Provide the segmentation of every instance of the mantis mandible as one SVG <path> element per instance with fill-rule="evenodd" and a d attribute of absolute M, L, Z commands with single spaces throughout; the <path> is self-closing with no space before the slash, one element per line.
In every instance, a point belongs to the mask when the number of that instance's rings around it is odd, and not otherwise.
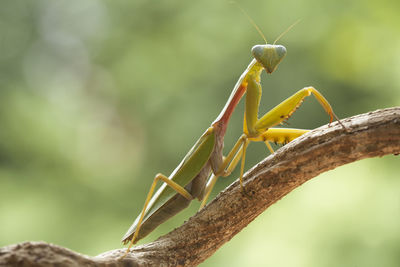
<path fill-rule="evenodd" d="M 254 46 L 251 51 L 254 58 L 240 77 L 233 89 L 224 107 L 218 116 L 208 129 L 204 132 L 173 172 L 168 176 L 159 173 L 155 176 L 141 212 L 122 239 L 123 244 L 131 243 L 127 250 L 128 253 L 132 245 L 155 229 L 159 225 L 188 206 L 191 201 L 196 198 L 202 202 L 201 207 L 203 207 L 218 177 L 229 176 L 241 159 L 240 184 L 244 190 L 242 181 L 246 151 L 249 141 L 264 141 L 269 150 L 273 153 L 270 141 L 282 144 L 289 142 L 307 132 L 309 130 L 277 128 L 271 128 L 286 121 L 302 103 L 305 97 L 313 94 L 330 117 L 330 123 L 335 118 L 341 124 L 327 100 L 313 87 L 303 88 L 258 119 L 258 114 L 261 95 L 260 75 L 264 69 L 269 74 L 275 71 L 278 65 L 286 55 L 286 48 L 281 45 L 276 45 L 277 40 L 291 28 L 294 24 L 282 33 L 273 44 L 268 44 L 261 32 L 255 24 L 256 28 L 264 38 L 266 44 Z M 245 111 L 243 129 L 243 133 L 227 156 L 223 157 L 223 147 L 224 137 L 230 117 L 238 103 L 246 92 Z M 165 183 L 154 193 L 158 181 Z"/>

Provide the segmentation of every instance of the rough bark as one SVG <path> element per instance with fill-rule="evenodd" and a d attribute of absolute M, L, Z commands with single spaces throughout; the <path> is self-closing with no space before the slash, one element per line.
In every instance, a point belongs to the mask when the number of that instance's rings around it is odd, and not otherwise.
<path fill-rule="evenodd" d="M 0 249 L 0 266 L 144 266 L 195 266 L 209 257 L 221 246 L 239 232 L 263 211 L 294 189 L 317 175 L 342 165 L 366 158 L 395 154 L 400 154 L 400 107 L 394 107 L 348 118 L 341 120 L 348 130 L 343 129 L 338 123 L 323 126 L 308 133 L 288 144 L 249 170 L 245 176 L 244 183 L 246 190 L 246 194 L 242 193 L 237 180 L 216 197 L 212 202 L 181 226 L 168 234 L 151 243 L 135 247 L 129 255 L 122 260 L 118 260 L 125 252 L 124 248 L 112 250 L 95 257 L 82 255 L 64 248 L 42 242 L 28 242 L 8 246 Z"/>

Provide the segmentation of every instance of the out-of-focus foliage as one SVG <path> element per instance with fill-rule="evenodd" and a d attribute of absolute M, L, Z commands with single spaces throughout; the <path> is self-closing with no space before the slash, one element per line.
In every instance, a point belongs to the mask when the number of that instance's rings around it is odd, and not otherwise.
<path fill-rule="evenodd" d="M 263 40 L 240 11 L 226 1 L 92 1 L 24 1 L 2 1 L 0 11 L 0 246 L 27 240 L 43 240 L 93 255 L 120 246 L 119 240 L 139 212 L 154 175 L 158 172 L 169 174 L 203 131 L 215 118 L 223 106 L 234 84 L 251 59 L 250 48 Z M 400 201 L 399 158 L 391 157 L 367 160 L 329 172 L 303 186 L 275 205 L 202 265 L 214 266 L 398 266 L 400 262 Z M 261 28 L 270 42 L 299 17 L 303 21 L 278 42 L 288 47 L 288 54 L 275 73 L 263 78 L 263 97 L 261 107 L 263 113 L 303 86 L 313 85 L 328 98 L 339 118 L 400 104 L 400 2 L 396 0 L 347 1 L 283 0 L 279 1 L 245 1 L 240 3 Z M 314 128 L 326 123 L 328 117 L 314 99 L 308 99 L 290 121 L 291 127 Z M 180 224 L 198 208 L 197 202 L 189 209 L 161 226 L 144 241 L 150 241 Z M 225 146 L 229 149 L 241 132 L 243 107 L 239 106 L 229 126 Z M 269 153 L 261 144 L 252 144 L 248 151 L 247 169 Z M 236 175 L 220 181 L 217 191 L 233 181 Z"/>

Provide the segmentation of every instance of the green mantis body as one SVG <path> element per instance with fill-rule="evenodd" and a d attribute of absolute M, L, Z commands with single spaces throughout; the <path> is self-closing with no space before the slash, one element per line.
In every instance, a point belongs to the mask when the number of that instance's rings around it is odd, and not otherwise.
<path fill-rule="evenodd" d="M 240 182 L 242 186 L 242 179 L 247 145 L 251 141 L 264 141 L 272 153 L 273 151 L 268 142 L 287 143 L 307 132 L 307 130 L 276 128 L 271 128 L 287 120 L 298 107 L 306 96 L 313 94 L 330 116 L 331 123 L 335 116 L 329 103 L 318 91 L 311 87 L 302 89 L 284 101 L 260 118 L 257 118 L 261 95 L 260 75 L 263 69 L 268 73 L 273 73 L 286 54 L 286 47 L 279 45 L 264 44 L 266 45 L 257 45 L 252 48 L 254 58 L 239 79 L 222 111 L 217 118 L 198 140 L 178 166 L 168 177 L 162 174 L 157 174 L 149 192 L 142 211 L 122 239 L 125 244 L 130 242 L 129 248 L 136 242 L 148 234 L 166 220 L 188 206 L 191 201 L 196 198 L 202 201 L 203 208 L 218 176 L 228 176 L 241 160 Z M 223 157 L 223 141 L 229 120 L 236 106 L 246 92 L 245 111 L 243 133 L 227 156 Z M 156 185 L 159 180 L 165 183 L 154 193 Z M 212 174 L 208 184 L 206 179 Z"/>

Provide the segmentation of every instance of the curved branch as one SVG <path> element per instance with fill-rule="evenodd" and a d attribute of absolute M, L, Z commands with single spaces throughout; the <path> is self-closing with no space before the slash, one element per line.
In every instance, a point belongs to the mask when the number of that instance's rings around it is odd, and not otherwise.
<path fill-rule="evenodd" d="M 343 129 L 338 123 L 334 123 L 330 126 L 325 125 L 308 133 L 288 144 L 274 154 L 269 156 L 246 173 L 244 180 L 246 195 L 241 192 L 238 181 L 233 183 L 216 197 L 212 202 L 181 226 L 168 234 L 151 243 L 135 247 L 129 255 L 121 261 L 117 259 L 124 254 L 125 249 L 118 249 L 107 252 L 95 257 L 88 257 L 57 246 L 41 242 L 28 242 L 10 246 L 0 249 L 0 264 L 24 266 L 47 266 L 51 265 L 66 266 L 76 265 L 99 266 L 192 266 L 200 263 L 209 257 L 221 246 L 239 232 L 262 212 L 274 203 L 300 185 L 323 172 L 330 170 L 342 165 L 366 158 L 381 156 L 389 154 L 400 154 L 400 107 L 395 107 L 356 116 L 342 120 L 347 129 Z"/>

